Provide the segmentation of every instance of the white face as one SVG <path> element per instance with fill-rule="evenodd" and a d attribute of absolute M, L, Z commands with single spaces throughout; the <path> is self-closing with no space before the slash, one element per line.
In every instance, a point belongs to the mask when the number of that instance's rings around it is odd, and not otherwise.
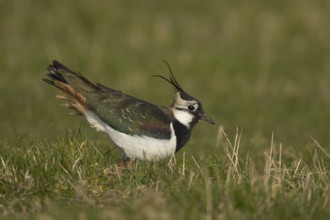
<path fill-rule="evenodd" d="M 199 110 L 199 105 L 197 101 L 195 100 L 188 100 L 190 101 L 184 100 L 182 99 L 179 92 L 178 91 L 175 95 L 175 100 L 173 108 L 174 117 L 182 124 L 186 126 L 188 128 L 190 128 L 190 124 L 194 118 L 195 117 L 194 113 Z"/>
<path fill-rule="evenodd" d="M 186 111 L 177 109 L 174 109 L 174 116 L 178 122 L 179 121 L 182 124 L 186 126 L 188 128 L 190 128 L 190 124 L 194 117 L 192 114 Z"/>

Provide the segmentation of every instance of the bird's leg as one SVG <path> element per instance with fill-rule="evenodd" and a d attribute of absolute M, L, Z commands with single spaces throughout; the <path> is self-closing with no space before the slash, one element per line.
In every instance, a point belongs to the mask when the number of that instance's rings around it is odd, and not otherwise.
<path fill-rule="evenodd" d="M 124 159 L 120 159 L 119 163 L 119 167 L 122 169 L 126 168 L 125 167 L 125 160 Z"/>
<path fill-rule="evenodd" d="M 121 158 L 118 165 L 114 164 L 104 170 L 104 174 L 110 176 L 117 175 L 121 175 L 124 171 L 132 168 L 133 166 L 133 160 L 131 158 L 125 157 L 127 158 Z"/>
<path fill-rule="evenodd" d="M 121 149 L 122 153 L 122 156 L 119 162 L 119 168 L 121 169 L 132 168 L 133 164 L 133 160 L 129 157 L 128 157 L 123 149 Z"/>
<path fill-rule="evenodd" d="M 121 160 L 120 158 L 119 164 L 119 168 L 124 169 L 128 168 L 132 168 L 133 166 L 133 160 L 130 158 L 122 158 Z"/>
<path fill-rule="evenodd" d="M 133 160 L 131 159 L 130 158 L 127 162 L 127 166 L 130 168 L 134 167 L 133 166 Z"/>

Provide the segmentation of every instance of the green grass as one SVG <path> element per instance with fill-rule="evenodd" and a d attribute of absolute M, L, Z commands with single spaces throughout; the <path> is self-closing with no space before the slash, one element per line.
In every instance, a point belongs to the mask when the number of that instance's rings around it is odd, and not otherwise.
<path fill-rule="evenodd" d="M 0 219 L 132 219 L 277 219 L 321 219 L 330 214 L 329 194 L 330 134 L 328 123 L 330 119 L 330 41 L 330 4 L 326 1 L 227 1 L 144 1 L 67 1 L 45 2 L 40 0 L 0 2 L 0 168 Z M 170 105 L 173 91 L 168 84 L 149 76 L 156 74 L 167 75 L 168 71 L 162 60 L 168 61 L 182 87 L 202 101 L 206 113 L 217 122 L 216 127 L 201 122 L 194 130 L 190 142 L 173 159 L 154 164 L 138 161 L 131 170 L 104 175 L 103 170 L 117 163 L 119 155 L 107 136 L 92 130 L 83 118 L 69 115 L 53 97 L 58 93 L 40 80 L 52 59 L 57 59 L 91 79 L 154 103 Z"/>
<path fill-rule="evenodd" d="M 114 169 L 111 175 L 104 175 L 103 171 L 117 160 L 113 158 L 106 157 L 92 144 L 87 140 L 77 136 L 61 138 L 52 142 L 36 138 L 30 138 L 26 141 L 15 143 L 16 148 L 11 144 L 3 146 L 1 154 L 1 210 L 5 217 L 30 218 L 70 218 L 74 219 L 86 217 L 93 219 L 106 218 L 169 219 L 175 217 L 182 219 L 218 218 L 253 219 L 267 218 L 272 219 L 287 218 L 318 219 L 329 214 L 329 169 L 326 164 L 330 158 L 325 156 L 322 147 L 315 144 L 309 155 L 304 158 L 286 154 L 282 146 L 271 142 L 263 157 L 241 154 L 240 150 L 241 132 L 230 141 L 223 130 L 219 130 L 218 143 L 219 151 L 204 157 L 183 153 L 183 157 L 173 158 L 168 162 L 153 164 L 138 161 L 131 170 L 121 171 Z"/>

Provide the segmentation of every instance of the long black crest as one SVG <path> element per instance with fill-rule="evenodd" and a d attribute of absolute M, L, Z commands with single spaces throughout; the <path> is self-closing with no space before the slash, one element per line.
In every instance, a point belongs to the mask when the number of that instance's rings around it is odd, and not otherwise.
<path fill-rule="evenodd" d="M 183 93 L 183 90 L 179 84 L 178 83 L 174 76 L 174 75 L 170 66 L 166 60 L 164 60 L 164 62 L 167 66 L 170 72 L 170 79 L 166 78 L 166 77 L 159 75 L 151 75 L 154 77 L 158 77 L 163 79 L 173 85 L 178 91 L 182 91 Z"/>

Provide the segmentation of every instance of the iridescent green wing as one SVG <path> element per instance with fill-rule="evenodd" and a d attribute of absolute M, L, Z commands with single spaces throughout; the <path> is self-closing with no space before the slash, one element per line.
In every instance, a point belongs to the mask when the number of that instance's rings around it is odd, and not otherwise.
<path fill-rule="evenodd" d="M 96 92 L 88 94 L 87 104 L 88 108 L 94 112 L 101 119 L 107 124 L 113 128 L 121 132 L 132 135 L 145 136 L 162 139 L 169 139 L 171 136 L 170 124 L 172 119 L 170 112 L 161 107 L 149 103 L 135 98 L 118 91 L 104 87 L 100 84 L 96 84 L 101 88 L 103 88 L 103 92 Z"/>

